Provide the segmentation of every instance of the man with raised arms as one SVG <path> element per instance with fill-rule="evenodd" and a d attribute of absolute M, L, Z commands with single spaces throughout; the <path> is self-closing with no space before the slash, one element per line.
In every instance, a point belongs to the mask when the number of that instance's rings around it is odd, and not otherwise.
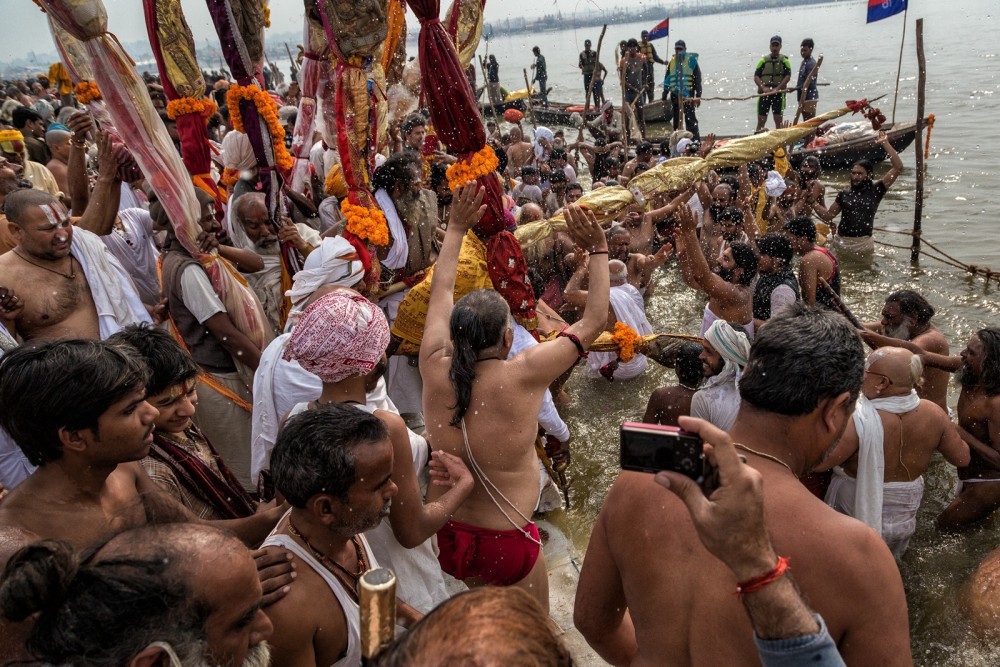
<path fill-rule="evenodd" d="M 593 214 L 575 206 L 566 207 L 566 217 L 570 235 L 578 246 L 589 252 L 590 277 L 586 307 L 581 319 L 551 341 L 532 346 L 509 361 L 505 360 L 513 338 L 510 309 L 497 292 L 485 290 L 474 291 L 453 304 L 459 250 L 465 233 L 478 222 L 485 208 L 474 184 L 466 184 L 457 194 L 455 207 L 435 271 L 420 356 L 420 367 L 424 382 L 424 408 L 429 435 L 435 448 L 463 457 L 477 481 L 472 492 L 438 534 L 442 569 L 471 585 L 517 585 L 529 591 L 548 610 L 547 574 L 538 531 L 530 519 L 539 497 L 536 453 L 537 417 L 546 388 L 576 362 L 605 327 L 610 303 L 606 238 Z M 429 503 L 442 496 L 442 490 L 432 486 L 428 491 Z"/>
<path fill-rule="evenodd" d="M 740 383 L 742 405 L 728 438 L 763 479 L 764 509 L 775 554 L 787 558 L 804 597 L 823 618 L 847 665 L 911 665 L 906 602 L 898 568 L 882 540 L 868 527 L 831 509 L 804 487 L 798 478 L 815 468 L 844 432 L 863 381 L 864 349 L 853 327 L 841 316 L 796 304 L 770 320 L 759 332 Z M 764 560 L 736 574 L 704 549 L 684 504 L 664 494 L 650 474 L 622 472 L 609 492 L 594 527 L 580 579 L 575 606 L 575 625 L 604 659 L 613 664 L 650 665 L 717 665 L 758 664 L 752 629 L 736 593 L 741 581 L 751 597 L 768 588 L 752 582 L 781 580 L 782 561 Z M 712 432 L 693 419 L 703 436 Z"/>

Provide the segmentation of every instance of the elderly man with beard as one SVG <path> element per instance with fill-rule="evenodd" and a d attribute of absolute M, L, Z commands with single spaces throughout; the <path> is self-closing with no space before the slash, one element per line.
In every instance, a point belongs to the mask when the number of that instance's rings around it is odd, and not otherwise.
<path fill-rule="evenodd" d="M 379 566 L 363 532 L 375 527 L 387 515 L 398 488 L 392 479 L 394 455 L 389 429 L 377 416 L 349 405 L 337 403 L 319 405 L 286 421 L 270 460 L 276 487 L 292 506 L 263 545 L 270 551 L 279 548 L 292 552 L 299 576 L 286 597 L 269 607 L 268 614 L 275 626 L 272 655 L 274 667 L 309 665 L 355 666 L 361 663 L 358 594 L 359 576 Z M 415 618 L 415 612 L 405 610 L 410 618 Z"/>
<path fill-rule="evenodd" d="M 237 539 L 219 529 L 198 524 L 174 523 L 146 526 L 120 532 L 79 553 L 65 541 L 45 540 L 22 548 L 7 563 L 0 586 L 0 614 L 8 621 L 19 621 L 38 613 L 25 643 L 28 654 L 39 662 L 69 666 L 106 667 L 171 665 L 175 667 L 268 667 L 272 624 L 261 609 L 262 592 L 252 557 Z"/>
<path fill-rule="evenodd" d="M 245 274 L 248 282 L 256 293 L 274 333 L 280 333 L 283 328 L 282 315 L 282 306 L 284 299 L 282 284 L 283 262 L 281 254 L 281 243 L 290 242 L 303 257 L 307 257 L 320 243 L 319 234 L 309 226 L 301 223 L 293 223 L 291 219 L 281 216 L 281 224 L 276 233 L 263 193 L 254 192 L 241 195 L 232 206 L 232 213 L 230 217 L 230 230 L 234 246 L 254 252 L 260 256 L 265 265 L 262 271 Z"/>
<path fill-rule="evenodd" d="M 438 203 L 435 193 L 423 188 L 421 162 L 418 154 L 411 152 L 393 154 L 375 173 L 373 179 L 375 198 L 386 217 L 390 235 L 390 243 L 385 251 L 380 251 L 382 297 L 377 302 L 386 314 L 390 327 L 395 320 L 399 305 L 412 286 L 420 281 L 437 256 L 435 245 L 435 232 L 438 226 Z M 419 371 L 408 357 L 392 356 L 386 379 L 389 395 L 411 427 L 418 428 L 422 423 L 422 384 Z"/>
<path fill-rule="evenodd" d="M 936 311 L 923 296 L 912 290 L 900 290 L 889 295 L 884 302 L 881 322 L 864 323 L 866 330 L 861 333 L 863 340 L 874 347 L 893 346 L 902 347 L 916 354 L 928 353 L 949 356 L 949 345 L 947 339 L 931 321 Z M 918 385 L 917 392 L 921 398 L 932 401 L 947 411 L 947 393 L 950 374 L 946 370 L 925 365 L 922 384 Z"/>
<path fill-rule="evenodd" d="M 719 265 L 714 272 L 710 269 L 696 234 L 696 219 L 689 206 L 684 205 L 679 211 L 680 227 L 677 237 L 678 253 L 682 276 L 686 284 L 708 294 L 709 300 L 705 308 L 700 332 L 702 336 L 716 320 L 724 320 L 742 328 L 749 338 L 753 339 L 754 325 L 752 308 L 753 290 L 751 286 L 758 269 L 758 259 L 753 247 L 744 243 L 733 243 L 724 251 Z"/>
<path fill-rule="evenodd" d="M 897 347 L 885 347 L 872 352 L 866 363 L 865 380 L 852 420 L 836 449 L 831 452 L 818 470 L 833 469 L 833 478 L 825 497 L 826 502 L 837 510 L 861 520 L 881 535 L 897 560 L 901 559 L 916 528 L 917 516 L 924 490 L 924 475 L 934 451 L 939 451 L 950 464 L 961 467 L 970 464 L 969 447 L 961 440 L 954 425 L 943 410 L 931 402 L 920 398 L 915 389 L 920 380 L 923 365 L 919 357 L 908 351 Z"/>
<path fill-rule="evenodd" d="M 703 374 L 707 381 L 705 385 L 695 392 L 691 400 L 690 416 L 706 420 L 722 430 L 729 430 L 736 419 L 740 404 L 740 397 L 737 382 L 746 364 L 750 349 L 750 343 L 747 337 L 724 321 L 716 320 L 703 335 L 704 339 L 704 349 L 699 357 L 703 366 Z"/>
<path fill-rule="evenodd" d="M 902 171 L 903 162 L 889 141 L 885 132 L 880 131 L 875 142 L 885 151 L 891 162 L 891 169 L 878 181 L 872 179 L 874 167 L 870 161 L 862 160 L 852 165 L 850 189 L 839 192 L 834 202 L 828 209 L 819 201 L 812 202 L 812 208 L 821 219 L 829 224 L 834 235 L 835 248 L 860 256 L 870 256 L 874 249 L 872 234 L 876 212 L 889 187 L 894 183 Z M 836 225 L 833 220 L 839 213 L 841 217 L 840 225 Z"/>

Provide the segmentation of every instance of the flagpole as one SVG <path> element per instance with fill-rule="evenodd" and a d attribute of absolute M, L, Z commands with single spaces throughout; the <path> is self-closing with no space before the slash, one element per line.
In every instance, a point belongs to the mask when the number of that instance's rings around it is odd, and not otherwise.
<path fill-rule="evenodd" d="M 896 110 L 896 103 L 898 98 L 898 94 L 904 43 L 905 43 L 906 23 L 908 8 L 908 1 L 904 10 L 903 27 L 900 48 L 899 60 L 897 70 L 897 74 L 893 104 L 892 119 L 891 121 L 894 125 Z"/>

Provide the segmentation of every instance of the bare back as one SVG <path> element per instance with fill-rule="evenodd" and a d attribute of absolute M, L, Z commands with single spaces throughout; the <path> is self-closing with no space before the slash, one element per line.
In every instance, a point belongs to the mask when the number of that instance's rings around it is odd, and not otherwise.
<path fill-rule="evenodd" d="M 750 622 L 734 591 L 737 583 L 731 571 L 703 548 L 681 501 L 654 482 L 651 475 L 623 472 L 609 493 L 591 537 L 608 553 L 593 565 L 609 565 L 614 572 L 596 577 L 620 575 L 621 585 L 635 629 L 638 651 L 632 665 L 759 665 Z M 911 665 L 905 599 L 900 577 L 889 552 L 875 533 L 859 522 L 839 514 L 814 497 L 789 472 L 758 468 L 765 480 L 765 517 L 776 552 L 790 559 L 795 580 L 812 607 L 821 614 L 848 665 Z M 588 551 L 584 574 L 593 554 Z"/>
<path fill-rule="evenodd" d="M 947 396 L 951 375 L 947 370 L 925 365 L 923 373 L 923 383 L 917 390 L 919 396 L 935 403 L 943 409 L 947 411 Z M 946 338 L 933 324 L 926 332 L 911 338 L 911 342 L 926 351 L 945 356 L 949 356 L 949 346 Z"/>
<path fill-rule="evenodd" d="M 931 401 L 922 400 L 918 408 L 902 415 L 881 411 L 877 412 L 883 424 L 884 474 L 884 482 L 904 482 L 914 480 L 925 472 L 933 452 L 940 450 L 947 460 L 954 465 L 962 465 L 968 462 L 968 448 L 959 436 L 953 424 L 942 409 Z M 856 452 L 844 464 L 845 471 L 853 477 L 857 477 L 858 456 Z"/>
<path fill-rule="evenodd" d="M 465 419 L 471 450 L 480 469 L 513 504 L 521 515 L 530 518 L 537 504 L 539 492 L 537 461 L 534 446 L 538 428 L 537 417 L 548 382 L 526 381 L 532 372 L 522 353 L 512 360 L 484 360 L 477 363 L 470 404 Z M 507 530 L 514 528 L 490 497 L 466 453 L 461 427 L 450 426 L 456 403 L 455 393 L 448 377 L 451 354 L 442 354 L 429 361 L 438 368 L 423 369 L 425 421 L 432 447 L 461 457 L 473 473 L 476 486 L 454 515 L 455 520 L 490 529 Z M 519 527 L 527 523 L 491 488 L 503 509 Z M 444 488 L 432 485 L 428 489 L 428 503 L 443 495 Z M 533 348 L 551 345 L 572 345 L 567 341 L 560 339 Z"/>
<path fill-rule="evenodd" d="M 518 177 L 522 167 L 529 163 L 533 156 L 533 147 L 531 143 L 522 141 L 507 147 L 508 163 L 508 173 L 513 177 Z"/>
<path fill-rule="evenodd" d="M 810 304 L 816 303 L 817 290 L 821 289 L 819 281 L 820 278 L 829 282 L 833 276 L 835 267 L 831 259 L 823 252 L 813 249 L 803 255 L 799 270 L 799 281 L 802 291 L 803 300 Z"/>
<path fill-rule="evenodd" d="M 648 402 L 643 419 L 644 422 L 665 425 L 678 426 L 678 417 L 690 415 L 691 403 L 694 391 L 683 386 L 660 387 L 653 391 Z"/>
<path fill-rule="evenodd" d="M 91 294 L 90 288 L 81 266 L 74 258 L 72 264 L 75 275 L 72 279 L 34 265 L 14 253 L 22 252 L 16 249 L 0 256 L 0 285 L 13 289 L 25 306 L 15 321 L 17 334 L 23 339 L 99 338 L 99 328 L 97 310 Z"/>
<path fill-rule="evenodd" d="M 989 396 L 977 385 L 976 387 L 962 389 L 957 408 L 959 425 L 978 440 L 994 449 L 1000 448 L 1000 443 L 993 435 L 1000 432 L 1000 395 Z M 963 477 L 1000 478 L 1000 471 L 991 465 L 978 453 L 973 452 L 972 461 Z"/>

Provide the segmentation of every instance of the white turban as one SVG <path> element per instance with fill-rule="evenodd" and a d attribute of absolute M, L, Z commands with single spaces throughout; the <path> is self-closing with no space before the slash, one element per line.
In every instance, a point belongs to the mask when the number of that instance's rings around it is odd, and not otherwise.
<path fill-rule="evenodd" d="M 765 183 L 765 191 L 767 196 L 772 197 L 777 197 L 783 194 L 787 187 L 784 178 L 776 171 L 772 170 L 767 172 Z"/>
<path fill-rule="evenodd" d="M 704 334 L 704 338 L 716 352 L 718 352 L 727 363 L 731 363 L 741 369 L 747 365 L 750 348 L 750 342 L 745 334 L 737 331 L 727 322 L 723 320 L 715 320 Z"/>
<path fill-rule="evenodd" d="M 535 141 L 534 153 L 537 158 L 542 157 L 544 150 L 538 141 L 543 139 L 551 143 L 554 139 L 554 133 L 548 127 L 540 126 L 536 128 L 534 135 Z"/>
<path fill-rule="evenodd" d="M 354 247 L 342 237 L 328 237 L 323 240 L 320 246 L 308 255 L 302 269 L 295 274 L 292 288 L 285 293 L 296 307 L 322 286 L 331 285 L 345 287 L 353 287 L 364 277 L 364 269 Z"/>
<path fill-rule="evenodd" d="M 252 146 L 246 134 L 234 130 L 227 133 L 222 142 L 222 156 L 224 167 L 241 171 L 257 167 L 257 160 L 254 154 Z"/>
<path fill-rule="evenodd" d="M 692 143 L 692 139 L 688 137 L 683 137 L 677 142 L 676 147 L 676 151 L 679 156 L 683 156 L 686 155 L 687 149 Z"/>

